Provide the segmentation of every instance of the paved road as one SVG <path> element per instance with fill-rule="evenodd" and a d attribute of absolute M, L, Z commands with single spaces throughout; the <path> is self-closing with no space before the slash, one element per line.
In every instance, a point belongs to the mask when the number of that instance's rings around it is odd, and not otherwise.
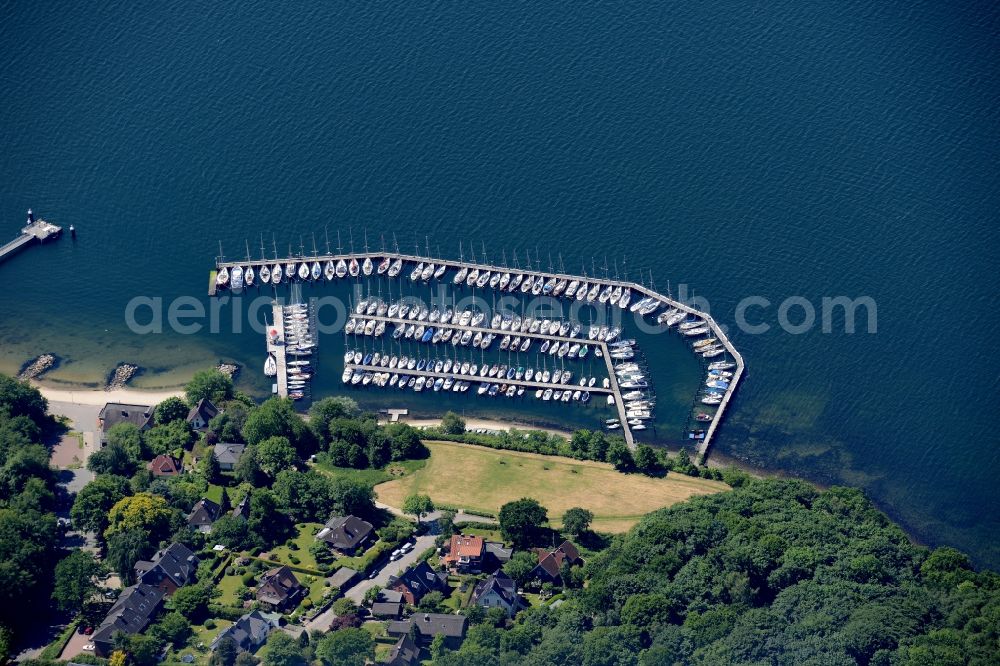
<path fill-rule="evenodd" d="M 374 579 L 364 579 L 346 591 L 344 596 L 354 601 L 360 605 L 363 600 L 365 593 L 375 585 L 386 587 L 390 576 L 397 575 L 416 562 L 419 556 L 427 549 L 434 546 L 435 538 L 432 534 L 417 537 L 414 548 L 397 561 L 387 563 Z M 304 625 L 309 632 L 316 630 L 327 631 L 335 616 L 332 609 L 328 609 Z"/>

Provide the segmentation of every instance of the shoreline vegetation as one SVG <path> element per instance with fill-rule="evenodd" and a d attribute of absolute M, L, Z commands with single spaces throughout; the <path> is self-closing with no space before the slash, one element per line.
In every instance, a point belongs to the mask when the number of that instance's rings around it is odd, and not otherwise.
<path fill-rule="evenodd" d="M 458 414 L 446 413 L 438 425 L 382 424 L 348 397 L 330 397 L 313 404 L 306 421 L 287 399 L 252 400 L 217 370 L 199 371 L 179 396 L 138 390 L 43 392 L 0 375 L 0 441 L 5 447 L 0 489 L 0 559 L 9 565 L 1 576 L 26 604 L 0 604 L 0 654 L 10 654 L 16 644 L 31 648 L 25 666 L 53 666 L 53 655 L 75 660 L 85 638 L 59 633 L 69 621 L 98 627 L 110 610 L 100 574 L 115 573 L 125 585 L 135 583 L 136 563 L 175 543 L 188 548 L 201 562 L 191 579 L 133 633 L 116 636 L 108 661 L 114 665 L 153 666 L 159 660 L 233 666 L 236 649 L 225 662 L 207 655 L 203 645 L 256 604 L 263 570 L 278 565 L 295 572 L 306 593 L 282 611 L 287 624 L 309 628 L 329 606 L 339 619 L 324 634 L 311 634 L 289 661 L 276 662 L 271 653 L 292 639 L 280 631 L 262 654 L 265 665 L 343 663 L 329 656 L 345 638 L 366 636 L 356 599 L 338 600 L 326 577 L 347 566 L 366 577 L 386 554 L 421 532 L 424 514 L 442 530 L 436 541 L 417 542 L 431 568 L 442 569 L 433 551 L 459 529 L 500 541 L 513 551 L 504 568 L 529 606 L 512 618 L 477 607 L 449 586 L 407 612 L 459 612 L 468 626 L 462 640 L 422 652 L 434 665 L 575 663 L 626 666 L 667 663 L 807 663 L 824 654 L 836 662 L 891 666 L 991 663 L 1000 633 L 1000 575 L 978 570 L 961 551 L 919 547 L 855 488 L 820 489 L 796 479 L 756 479 L 733 468 L 717 470 L 642 444 L 630 452 L 622 437 L 578 429 L 569 437 L 537 430 L 473 431 Z M 41 442 L 48 431 L 69 443 L 68 423 L 54 415 L 89 412 L 95 407 L 71 410 L 53 397 L 95 406 L 110 397 L 148 402 L 156 395 L 152 428 L 121 422 L 106 431 L 108 443 L 85 460 L 92 478 L 76 491 L 70 510 L 74 530 L 97 539 L 96 553 L 65 540 L 56 523 L 57 460 Z M 358 516 L 372 526 L 377 539 L 364 553 L 339 556 L 315 536 L 330 516 Z M 536 572 L 544 552 L 560 543 L 567 557 L 583 556 L 585 566 L 566 561 L 542 583 Z M 223 471 L 211 447 L 221 440 L 245 445 L 232 471 Z M 185 472 L 154 478 L 147 461 L 168 455 L 183 463 Z M 208 399 L 220 411 L 196 430 L 187 417 L 192 406 Z M 39 617 L 46 617 L 49 647 L 28 642 Z M 208 531 L 191 528 L 191 517 L 218 506 Z M 492 519 L 456 524 L 458 512 Z M 22 571 L 30 574 L 27 588 L 13 584 Z M 375 651 L 369 639 L 363 651 L 369 660 Z"/>

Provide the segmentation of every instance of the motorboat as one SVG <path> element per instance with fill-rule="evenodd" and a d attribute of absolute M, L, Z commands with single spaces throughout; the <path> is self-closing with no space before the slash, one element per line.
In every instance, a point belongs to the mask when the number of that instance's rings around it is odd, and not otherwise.
<path fill-rule="evenodd" d="M 243 268 L 240 266 L 234 266 L 231 272 L 230 279 L 232 288 L 237 290 L 243 288 Z"/>

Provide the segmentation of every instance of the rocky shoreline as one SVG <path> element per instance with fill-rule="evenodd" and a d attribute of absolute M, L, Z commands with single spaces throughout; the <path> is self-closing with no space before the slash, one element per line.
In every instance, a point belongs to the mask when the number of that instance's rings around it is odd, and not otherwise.
<path fill-rule="evenodd" d="M 20 380 L 27 380 L 37 378 L 45 372 L 53 368 L 58 362 L 58 358 L 53 354 L 43 354 L 38 357 L 27 364 L 22 370 L 17 378 Z"/>
<path fill-rule="evenodd" d="M 127 363 L 121 363 L 116 367 L 109 380 L 104 390 L 109 391 L 125 388 L 128 381 L 132 379 L 139 370 L 139 366 Z"/>
<path fill-rule="evenodd" d="M 239 371 L 239 366 L 236 364 L 223 362 L 217 366 L 217 370 L 223 374 L 227 375 L 232 380 Z"/>

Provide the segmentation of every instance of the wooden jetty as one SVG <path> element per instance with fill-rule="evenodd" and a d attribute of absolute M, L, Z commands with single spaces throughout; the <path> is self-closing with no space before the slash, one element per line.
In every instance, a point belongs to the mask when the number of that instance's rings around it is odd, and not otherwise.
<path fill-rule="evenodd" d="M 448 270 L 475 269 L 504 273 L 519 274 L 536 279 L 539 275 L 546 279 L 586 281 L 591 286 L 596 284 L 603 288 L 607 286 L 631 290 L 633 294 L 652 298 L 664 305 L 703 319 L 736 365 L 736 369 L 703 439 L 697 442 L 697 463 L 704 463 L 716 433 L 738 385 L 744 378 L 746 370 L 744 360 L 732 343 L 721 326 L 708 314 L 640 284 L 631 281 L 538 270 L 504 267 L 463 260 L 444 259 L 396 252 L 365 252 L 305 255 L 269 260 L 227 261 L 216 260 L 216 269 L 253 266 L 258 273 L 260 267 L 293 262 L 324 262 L 356 259 L 360 262 L 369 257 L 374 261 L 387 257 L 392 261 L 400 258 L 405 264 L 430 263 L 446 266 Z M 628 428 L 625 410 L 619 396 L 616 401 L 627 441 L 632 442 L 632 434 Z M 609 368 L 612 385 L 617 387 L 617 377 L 605 347 L 605 356 Z M 573 338 L 564 339 L 583 344 L 592 344 L 598 341 Z M 370 276 L 359 275 L 355 278 L 343 278 L 360 280 L 366 277 L 375 277 L 374 273 Z M 407 279 L 405 270 L 397 277 L 401 280 Z M 497 332 L 492 329 L 472 329 L 487 332 Z M 536 333 L 534 337 L 555 338 Z M 551 298 L 562 299 L 567 297 L 546 295 Z M 618 307 L 613 304 L 606 304 L 610 308 Z M 360 318 L 369 315 L 350 315 Z M 216 290 L 210 287 L 210 294 Z M 484 285 L 483 290 L 491 288 Z M 523 338 L 526 333 L 519 333 Z"/>
<path fill-rule="evenodd" d="M 35 219 L 32 210 L 28 209 L 27 224 L 23 227 L 20 236 L 0 247 L 0 262 L 35 242 L 42 243 L 51 238 L 57 238 L 62 232 L 61 227 L 47 222 L 41 219 Z"/>

